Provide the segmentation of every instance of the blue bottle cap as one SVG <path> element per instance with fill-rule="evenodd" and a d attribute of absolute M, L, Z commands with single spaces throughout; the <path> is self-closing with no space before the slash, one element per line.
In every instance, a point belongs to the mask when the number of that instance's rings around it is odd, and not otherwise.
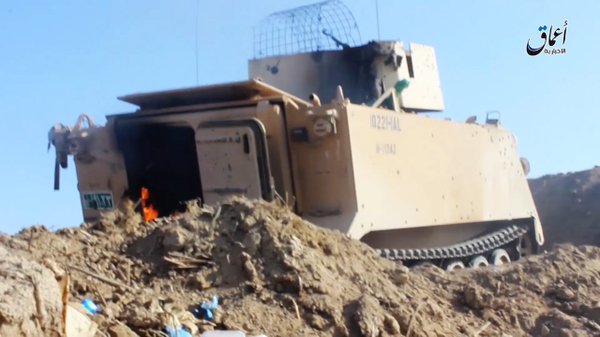
<path fill-rule="evenodd" d="M 98 313 L 99 309 L 98 307 L 91 299 L 87 298 L 81 302 L 83 306 L 90 314 L 94 315 Z"/>

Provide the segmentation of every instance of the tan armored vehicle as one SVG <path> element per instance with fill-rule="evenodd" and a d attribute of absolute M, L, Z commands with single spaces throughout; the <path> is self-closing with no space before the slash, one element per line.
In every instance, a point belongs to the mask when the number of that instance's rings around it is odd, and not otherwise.
<path fill-rule="evenodd" d="M 49 135 L 57 153 L 55 189 L 58 188 L 58 165 L 66 166 L 68 154 L 74 157 L 85 221 L 94 221 L 103 212 L 118 208 L 126 199 L 143 200 L 140 209 L 146 220 L 184 210 L 186 200 L 197 199 L 212 205 L 235 195 L 272 200 L 276 195 L 293 197 L 296 212 L 313 223 L 341 231 L 378 249 L 383 256 L 410 264 L 426 260 L 450 269 L 471 265 L 500 264 L 534 252 L 543 242 L 542 227 L 526 180 L 527 164 L 518 156 L 515 138 L 490 115 L 482 125 L 471 119 L 465 123 L 432 117 L 421 113 L 442 111 L 443 102 L 434 49 L 424 45 L 377 41 L 352 47 L 343 43 L 341 47 L 290 54 L 267 55 L 249 61 L 249 80 L 239 82 L 125 96 L 118 98 L 139 107 L 134 113 L 108 116 L 106 126 L 97 126 L 83 114 L 74 127 L 54 126 Z M 333 34 L 323 30 L 336 44 L 341 43 Z"/>

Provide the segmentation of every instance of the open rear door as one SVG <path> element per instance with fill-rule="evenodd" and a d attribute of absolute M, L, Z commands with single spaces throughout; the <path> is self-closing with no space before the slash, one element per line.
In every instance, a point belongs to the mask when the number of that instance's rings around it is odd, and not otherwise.
<path fill-rule="evenodd" d="M 241 120 L 203 123 L 196 131 L 196 147 L 203 192 L 204 203 L 214 204 L 234 195 L 244 195 L 249 198 L 262 198 L 270 201 L 273 197 L 270 169 L 266 147 L 266 139 L 263 125 L 257 120 Z"/>
<path fill-rule="evenodd" d="M 202 192 L 195 141 L 195 130 L 191 126 L 152 122 L 144 118 L 125 118 L 118 120 L 115 124 L 116 137 L 119 147 L 123 154 L 127 173 L 128 190 L 126 195 L 132 200 L 139 200 L 142 196 L 142 189 L 147 189 L 149 194 L 147 201 L 158 211 L 158 216 L 166 216 L 178 211 L 186 211 L 185 201 L 202 198 Z"/>

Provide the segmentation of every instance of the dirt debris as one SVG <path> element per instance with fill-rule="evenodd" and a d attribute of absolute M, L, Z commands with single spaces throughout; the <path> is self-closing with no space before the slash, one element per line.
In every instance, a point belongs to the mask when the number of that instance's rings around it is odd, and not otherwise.
<path fill-rule="evenodd" d="M 32 227 L 12 236 L 0 237 L 0 254 L 21 261 L 9 266 L 2 260 L 0 287 L 9 287 L 12 292 L 0 298 L 0 332 L 13 330 L 18 319 L 7 314 L 18 306 L 27 310 L 19 317 L 36 317 L 35 292 L 32 284 L 7 275 L 7 270 L 26 270 L 37 275 L 40 280 L 54 280 L 68 274 L 71 280 L 70 296 L 74 301 L 92 297 L 102 310 L 92 317 L 99 327 L 99 336 L 158 336 L 165 325 L 177 321 L 198 337 L 202 331 L 217 329 L 238 329 L 252 335 L 264 334 L 271 337 L 299 335 L 314 336 L 409 336 L 413 337 L 454 336 L 600 336 L 600 248 L 588 246 L 560 246 L 549 253 L 499 268 L 486 268 L 448 273 L 428 264 L 411 269 L 381 258 L 369 247 L 340 233 L 320 228 L 300 219 L 281 204 L 235 199 L 214 208 L 190 205 L 189 212 L 144 224 L 134 211 L 114 212 L 98 223 L 51 232 L 42 227 Z M 204 301 L 209 301 L 217 294 L 221 301 L 211 321 L 191 314 Z M 44 303 L 48 325 L 58 327 L 53 320 L 61 310 L 61 302 L 48 298 Z M 36 323 L 30 320 L 25 325 L 34 327 Z M 50 297 L 53 290 L 42 293 Z"/>

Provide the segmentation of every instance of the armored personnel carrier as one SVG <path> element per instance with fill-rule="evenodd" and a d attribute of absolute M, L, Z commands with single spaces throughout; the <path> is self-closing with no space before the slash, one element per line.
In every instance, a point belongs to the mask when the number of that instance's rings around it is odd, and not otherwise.
<path fill-rule="evenodd" d="M 49 137 L 56 150 L 55 188 L 58 189 L 59 166 L 66 167 L 68 155 L 74 156 L 84 220 L 93 222 L 104 212 L 119 208 L 125 200 L 141 200 L 140 210 L 147 221 L 183 210 L 187 200 L 197 199 L 206 204 L 216 204 L 235 195 L 271 200 L 278 195 L 293 199 L 295 212 L 315 224 L 340 231 L 377 249 L 383 256 L 409 264 L 430 261 L 448 269 L 504 263 L 535 252 L 543 242 L 543 232 L 526 178 L 528 163 L 519 157 L 515 137 L 501 126 L 497 118 L 490 116 L 480 125 L 473 117 L 464 123 L 422 114 L 442 111 L 444 107 L 434 48 L 429 46 L 392 41 L 354 42 L 352 33 L 319 27 L 316 46 L 297 45 L 311 50 L 288 52 L 288 44 L 274 47 L 272 41 L 281 41 L 277 36 L 259 36 L 258 44 L 262 52 L 249 62 L 249 79 L 238 82 L 123 96 L 119 98 L 138 107 L 131 113 L 108 116 L 106 126 L 96 126 L 88 115 L 81 115 L 74 127 L 58 125 L 51 129 Z M 295 9 L 296 13 L 318 12 L 325 19 L 328 8 L 339 3 L 327 2 Z M 277 24 L 290 15 L 280 11 L 266 19 Z"/>

